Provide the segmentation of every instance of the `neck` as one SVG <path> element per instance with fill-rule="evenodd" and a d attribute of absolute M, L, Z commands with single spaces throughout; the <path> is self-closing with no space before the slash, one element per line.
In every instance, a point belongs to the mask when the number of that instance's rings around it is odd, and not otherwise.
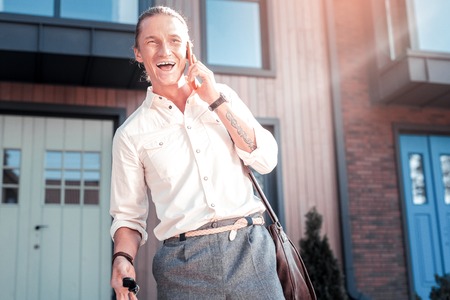
<path fill-rule="evenodd" d="M 179 108 L 181 112 L 184 112 L 185 107 L 187 99 L 190 95 L 192 91 L 189 85 L 185 82 L 180 86 L 179 84 L 171 86 L 165 86 L 153 87 L 153 92 L 166 98 L 170 100 Z"/>

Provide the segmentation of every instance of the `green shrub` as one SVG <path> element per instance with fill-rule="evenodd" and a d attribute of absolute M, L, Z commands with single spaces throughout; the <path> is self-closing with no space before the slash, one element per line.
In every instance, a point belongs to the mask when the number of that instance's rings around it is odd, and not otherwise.
<path fill-rule="evenodd" d="M 443 276 L 435 275 L 435 279 L 437 284 L 437 287 L 432 287 L 430 294 L 430 300 L 450 300 L 450 273 L 447 274 Z"/>
<path fill-rule="evenodd" d="M 348 299 L 343 282 L 343 277 L 338 262 L 330 248 L 328 239 L 326 235 L 321 239 L 320 233 L 322 222 L 322 217 L 313 207 L 306 215 L 306 236 L 300 240 L 300 252 L 306 266 L 316 293 L 318 300 L 344 300 Z"/>

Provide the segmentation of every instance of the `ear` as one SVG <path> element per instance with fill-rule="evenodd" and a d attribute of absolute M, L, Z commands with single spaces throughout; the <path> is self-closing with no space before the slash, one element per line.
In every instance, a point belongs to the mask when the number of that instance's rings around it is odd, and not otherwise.
<path fill-rule="evenodd" d="M 140 52 L 138 48 L 133 48 L 135 57 L 135 60 L 140 63 L 143 63 L 143 59 Z"/>

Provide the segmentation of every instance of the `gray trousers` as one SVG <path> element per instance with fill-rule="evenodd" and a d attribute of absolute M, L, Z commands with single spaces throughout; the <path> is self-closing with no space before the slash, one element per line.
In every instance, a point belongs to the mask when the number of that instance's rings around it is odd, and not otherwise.
<path fill-rule="evenodd" d="M 229 232 L 188 238 L 184 241 L 174 240 L 166 241 L 156 254 L 153 261 L 153 273 L 157 283 L 158 299 L 206 299 L 210 300 L 221 299 L 268 299 L 272 300 L 284 299 L 282 288 L 276 272 L 276 261 L 274 244 L 265 226 L 252 225 L 239 230 L 236 237 L 233 241 L 229 241 Z"/>

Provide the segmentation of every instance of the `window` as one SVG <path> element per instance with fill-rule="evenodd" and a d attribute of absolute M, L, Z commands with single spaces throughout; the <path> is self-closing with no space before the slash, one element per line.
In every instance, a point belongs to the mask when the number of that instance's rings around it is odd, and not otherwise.
<path fill-rule="evenodd" d="M 450 155 L 441 155 L 440 158 L 441 166 L 442 178 L 444 190 L 444 203 L 450 205 Z"/>
<path fill-rule="evenodd" d="M 129 24 L 136 24 L 138 17 L 140 0 L 98 0 L 94 1 L 88 0 L 0 0 L 0 12 L 14 13 L 53 17 L 57 17 L 66 18 L 118 23 Z"/>
<path fill-rule="evenodd" d="M 2 172 L 1 176 L 2 188 L 1 203 L 8 204 L 18 204 L 19 194 L 20 173 L 21 159 L 21 151 L 16 149 L 3 149 L 3 161 Z"/>
<path fill-rule="evenodd" d="M 415 205 L 421 205 L 427 203 L 425 178 L 422 155 L 417 153 L 409 154 L 409 162 L 410 172 L 412 200 Z"/>
<path fill-rule="evenodd" d="M 99 205 L 100 175 L 100 153 L 96 152 L 60 151 L 47 151 L 45 163 L 45 204 L 58 204 L 79 205 L 83 203 L 86 205 Z"/>
<path fill-rule="evenodd" d="M 372 0 L 372 8 L 375 36 L 377 48 L 377 60 L 379 69 L 389 66 L 391 62 L 403 58 L 409 49 L 425 52 L 433 52 L 450 53 L 450 20 L 448 13 L 450 10 L 450 2 L 446 0 Z"/>
<path fill-rule="evenodd" d="M 0 12 L 16 13 L 21 14 L 29 14 L 43 16 L 54 16 L 54 0 L 0 0 Z"/>
<path fill-rule="evenodd" d="M 273 76 L 271 55 L 269 37 L 269 22 L 267 4 L 265 0 L 254 1 L 234 0 L 203 0 L 202 4 L 203 18 L 203 43 L 202 53 L 207 64 L 216 72 L 233 74 L 252 75 Z"/>
<path fill-rule="evenodd" d="M 374 26 L 375 40 L 377 48 L 377 64 L 379 69 L 389 66 L 391 62 L 403 56 L 409 47 L 409 33 L 406 14 L 405 0 L 372 0 L 372 10 Z"/>
<path fill-rule="evenodd" d="M 90 20 L 121 23 L 130 24 L 136 24 L 138 16 L 138 0 L 98 0 L 94 1 L 88 0 L 61 0 L 61 17 L 66 18 L 70 18 Z"/>
<path fill-rule="evenodd" d="M 450 11 L 450 2 L 447 0 L 410 0 L 411 4 L 410 13 L 410 18 L 414 20 L 415 32 L 414 48 L 422 51 L 443 52 L 450 53 L 450 32 L 448 29 L 450 26 L 450 18 L 447 16 Z"/>
<path fill-rule="evenodd" d="M 283 199 L 282 182 L 281 155 L 278 158 L 278 164 L 273 171 L 267 174 L 262 175 L 257 172 L 253 172 L 255 176 L 270 204 L 275 213 L 282 224 L 285 225 L 284 206 Z M 278 119 L 266 118 L 258 118 L 258 120 L 262 125 L 266 129 L 270 131 L 280 146 L 280 127 Z M 281 152 L 281 148 L 279 154 L 279 156 Z"/>

